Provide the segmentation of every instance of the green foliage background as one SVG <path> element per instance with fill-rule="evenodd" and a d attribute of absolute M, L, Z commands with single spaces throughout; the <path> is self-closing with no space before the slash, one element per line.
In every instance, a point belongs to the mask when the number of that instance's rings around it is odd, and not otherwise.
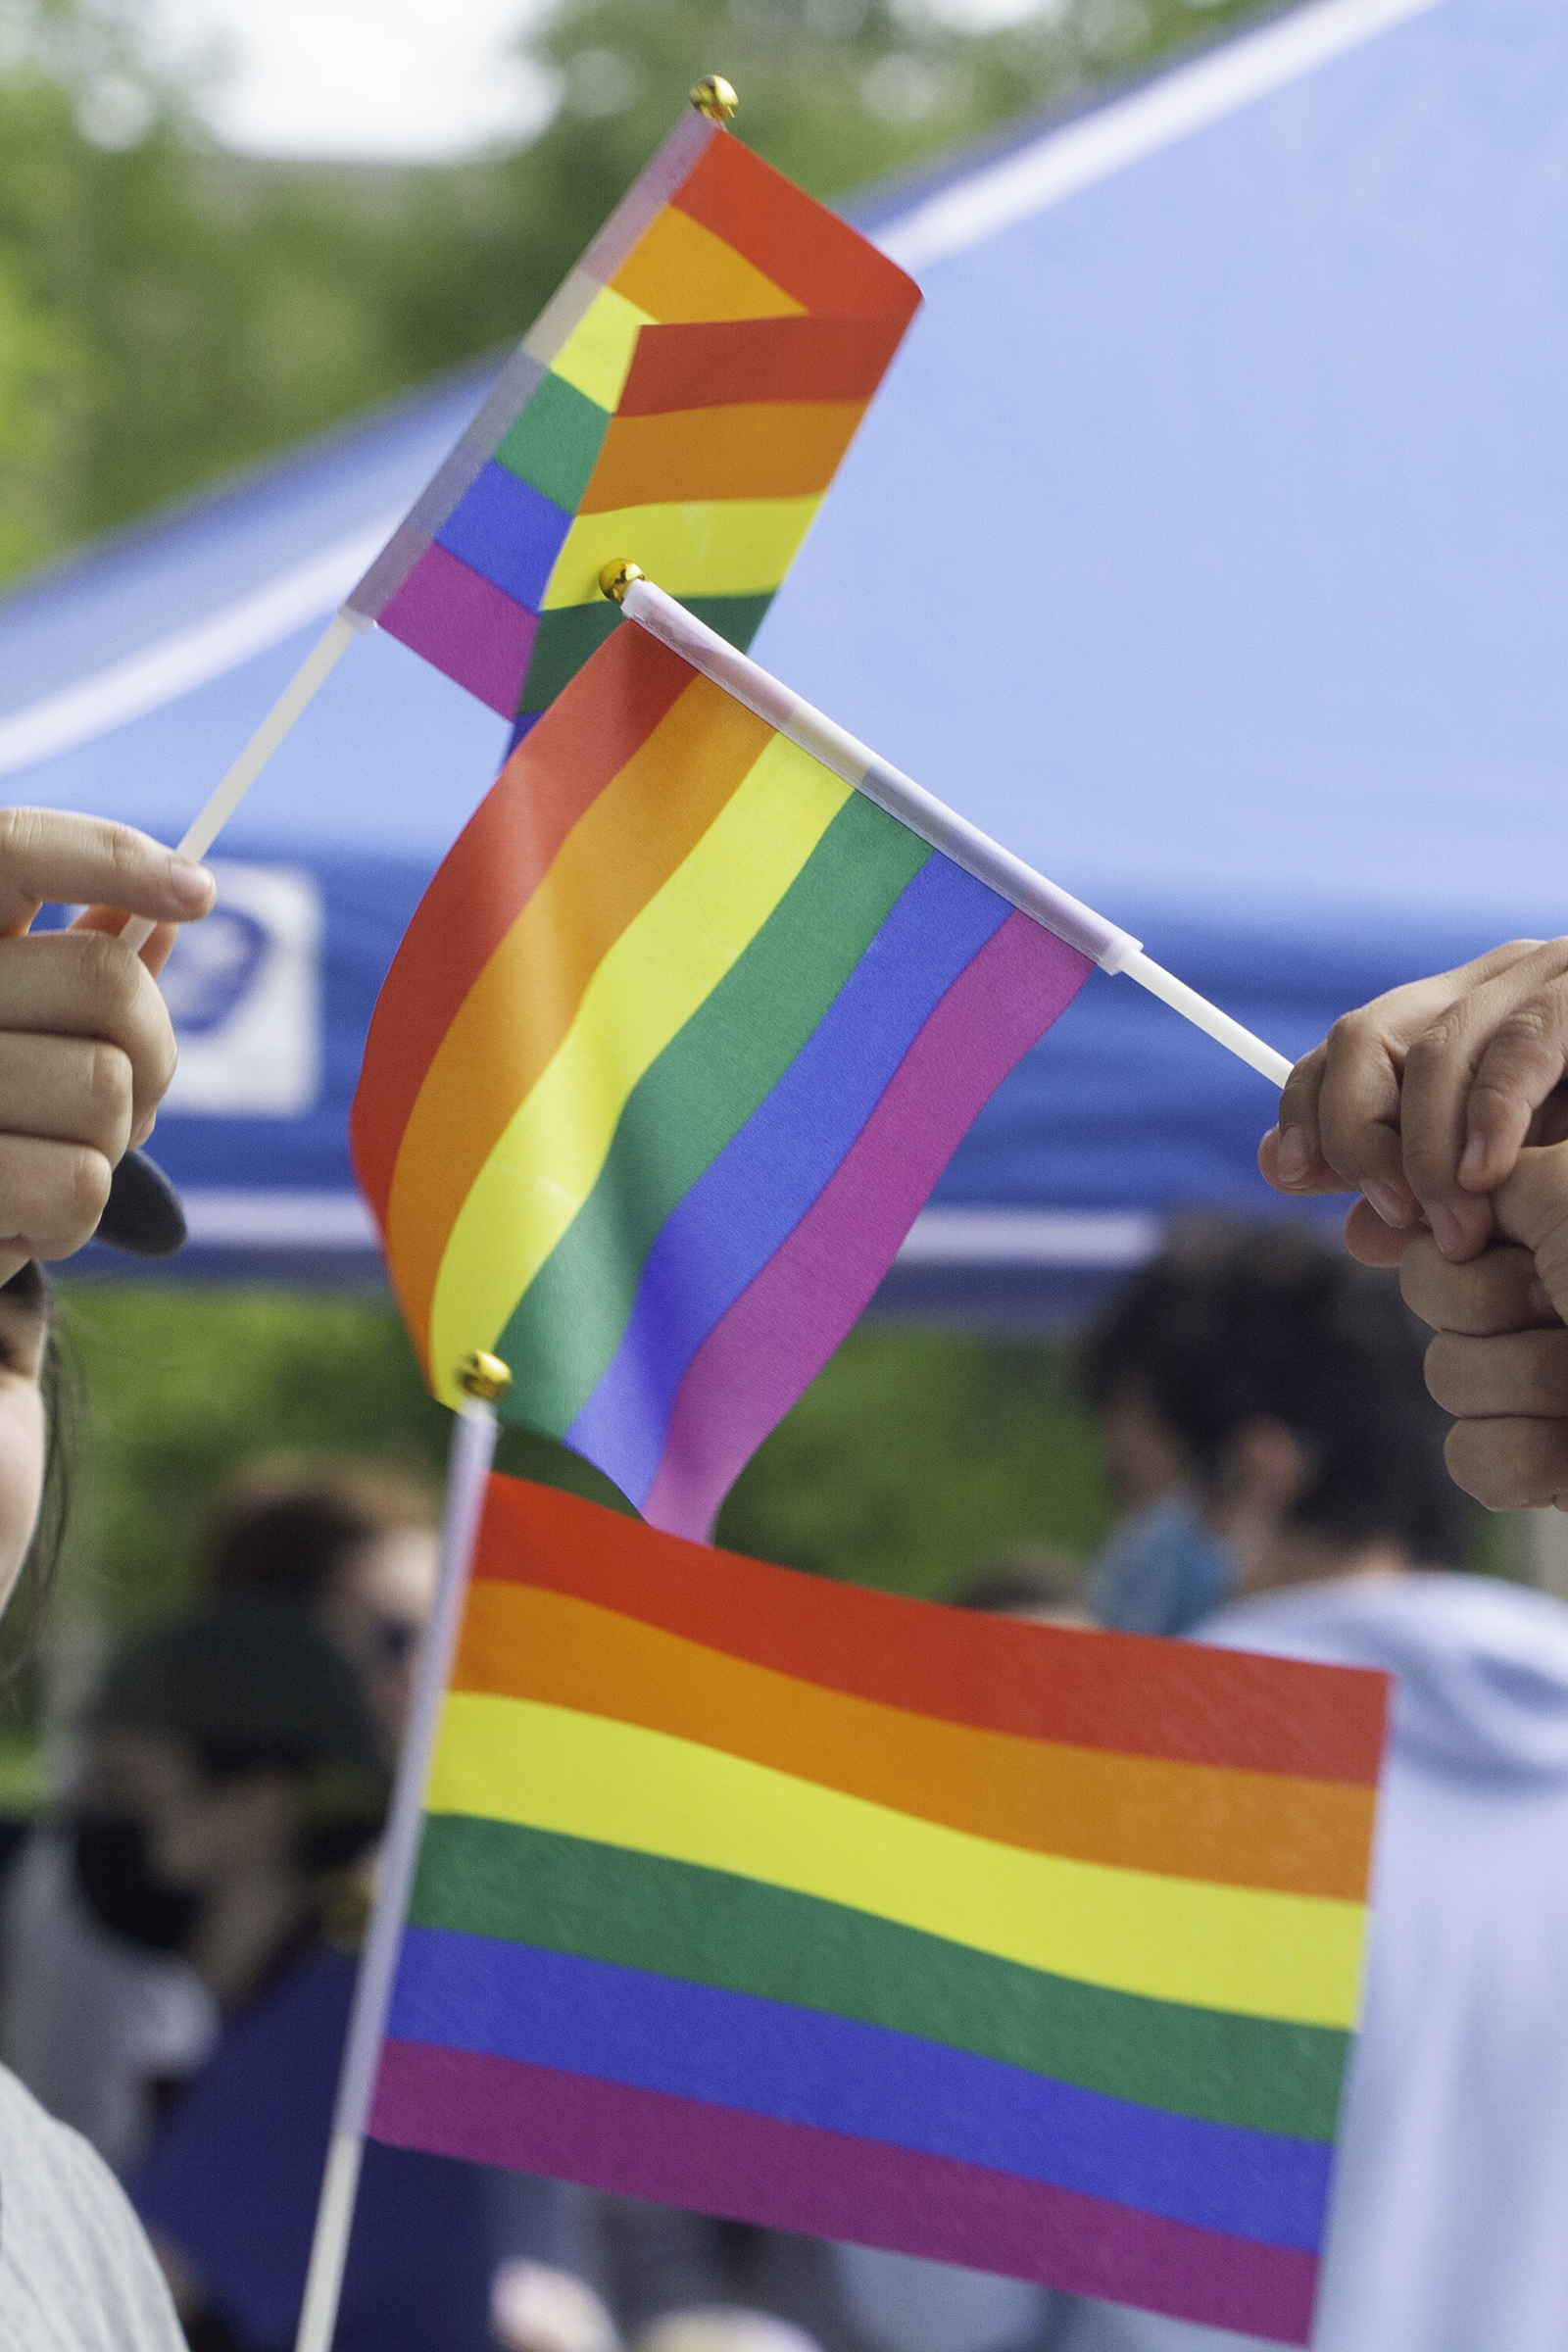
<path fill-rule="evenodd" d="M 0 580 L 519 334 L 675 117 L 696 74 L 722 70 L 743 93 L 737 131 L 815 193 L 835 197 L 1225 27 L 1245 0 L 1059 0 L 1009 30 L 965 35 L 906 0 L 564 0 L 518 36 L 560 100 L 549 127 L 526 144 L 450 169 L 280 165 L 221 154 L 199 126 L 196 88 L 162 65 L 133 0 L 0 0 Z M 86 1433 L 57 1622 L 109 1629 L 173 1604 L 189 1590 L 204 1498 L 231 1463 L 257 1448 L 358 1449 L 440 1468 L 448 1421 L 425 1397 L 385 1297 L 189 1288 L 140 1280 L 67 1286 L 66 1330 L 87 1386 Z M 941 1593 L 987 1549 L 1031 1537 L 1085 1550 L 1103 1527 L 1106 1499 L 1057 1352 L 885 1327 L 857 1333 L 741 1479 L 720 1525 L 723 1541 L 820 1572 Z M 507 1439 L 509 1465 L 594 1489 L 593 1476 L 548 1446 Z M 13 1683 L 13 1722 L 38 1712 L 37 1672 Z"/>
<path fill-rule="evenodd" d="M 61 1599 L 68 1613 L 122 1624 L 175 1606 L 192 1589 L 203 1506 L 217 1480 L 253 1449 L 352 1449 L 442 1476 L 451 1417 L 427 1397 L 395 1313 L 379 1294 L 314 1297 L 270 1288 L 198 1288 L 126 1282 L 71 1284 L 64 1293 L 63 1339 L 85 1391 L 73 1526 Z M 1099 1539 L 1107 1509 L 1088 1425 L 1070 1400 L 1061 1351 L 874 1324 L 856 1333 L 741 1476 L 717 1531 L 728 1545 L 828 1575 L 938 1596 L 952 1590 L 980 1556 L 1017 1543 L 1042 1542 L 1083 1552 Z M 509 1431 L 501 1440 L 500 1466 L 626 1507 L 591 1468 L 549 1443 Z"/>

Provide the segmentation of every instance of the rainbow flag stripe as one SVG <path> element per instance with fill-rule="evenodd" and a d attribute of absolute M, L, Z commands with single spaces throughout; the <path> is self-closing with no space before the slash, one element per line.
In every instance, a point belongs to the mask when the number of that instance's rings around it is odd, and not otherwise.
<path fill-rule="evenodd" d="M 635 547 L 643 565 L 735 645 L 748 646 L 920 300 L 914 284 L 862 238 L 710 121 L 694 113 L 680 122 L 530 331 L 495 391 L 344 609 L 384 628 L 525 731 L 621 617 L 598 591 L 600 567 Z"/>
<path fill-rule="evenodd" d="M 1356 2008 L 1387 1678 L 1151 1641 L 1031 1627 L 857 1590 L 713 1552 L 557 1493 L 494 1477 L 426 1795 L 426 1819 L 369 2129 L 378 2137 L 806 2231 L 890 2246 L 1295 2343 L 1307 2340 L 1337 2115 Z"/>
<path fill-rule="evenodd" d="M 456 1403 L 455 1367 L 475 1347 L 501 1354 L 514 1373 L 503 1414 L 556 1437 L 597 1463 L 655 1524 L 703 1535 L 734 1476 L 856 1321 L 975 1112 L 1084 984 L 1093 956 L 1040 928 L 635 626 L 609 639 L 514 754 L 416 910 L 374 1013 L 350 1129 L 358 1174 L 380 1225 L 398 1299 L 435 1394 Z"/>

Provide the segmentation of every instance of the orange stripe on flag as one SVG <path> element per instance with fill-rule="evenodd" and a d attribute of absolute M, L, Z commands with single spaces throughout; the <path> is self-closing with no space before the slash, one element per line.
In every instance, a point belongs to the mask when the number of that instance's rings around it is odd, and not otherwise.
<path fill-rule="evenodd" d="M 357 1092 L 350 1123 L 357 1176 L 384 1229 L 398 1151 L 423 1080 L 463 1002 L 585 809 L 633 756 L 692 682 L 688 664 L 639 633 L 626 630 L 607 643 L 591 680 L 572 679 L 560 698 L 569 717 L 542 759 L 525 740 L 513 755 L 440 869 L 416 913 L 374 1010 L 365 1061 L 376 1080 Z"/>
<path fill-rule="evenodd" d="M 879 1703 L 772 1671 L 565 1595 L 520 1585 L 480 1582 L 472 1587 L 451 1688 L 538 1701 L 657 1731 L 966 1833 L 1026 1849 L 1160 1875 L 1362 1901 L 1376 1792 L 1371 1788 L 1076 1747 L 976 1729 Z"/>
<path fill-rule="evenodd" d="M 655 504 L 803 496 L 825 491 L 864 412 L 861 404 L 818 403 L 760 403 L 612 419 L 579 511 L 585 514 Z"/>
<path fill-rule="evenodd" d="M 399 1150 L 389 1200 L 385 1236 L 405 1315 L 423 1348 L 437 1276 L 452 1227 L 492 1150 L 565 1038 L 593 974 L 610 949 L 684 861 L 770 742 L 773 731 L 708 680 L 695 678 L 664 717 L 586 809 L 521 912 L 475 980 L 431 1061 Z M 565 730 L 557 715 L 550 733 L 558 744 Z"/>

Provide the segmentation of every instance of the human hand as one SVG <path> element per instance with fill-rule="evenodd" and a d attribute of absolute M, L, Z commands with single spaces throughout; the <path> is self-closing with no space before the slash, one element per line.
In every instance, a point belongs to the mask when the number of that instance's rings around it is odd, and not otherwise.
<path fill-rule="evenodd" d="M 1568 1102 L 1558 1091 L 1568 1073 L 1568 940 L 1511 943 L 1460 968 L 1392 992 L 1337 1022 L 1325 1043 L 1299 1061 L 1282 1093 L 1278 1125 L 1259 1146 L 1259 1168 L 1275 1188 L 1298 1196 L 1355 1190 L 1362 1195 L 1347 1218 L 1347 1244 L 1365 1263 L 1398 1263 L 1407 1234 L 1420 1223 L 1430 1227 L 1441 1254 L 1457 1264 L 1473 1258 L 1494 1232 L 1491 1194 L 1508 1178 L 1524 1146 L 1554 1143 L 1568 1133 Z"/>
<path fill-rule="evenodd" d="M 176 1064 L 172 1028 L 154 979 L 169 955 L 178 924 L 208 912 L 216 891 L 211 875 L 128 827 L 61 811 L 0 809 L 0 1283 L 28 1259 L 66 1257 L 89 1240 L 103 1212 L 115 1165 L 128 1146 L 146 1140 Z M 86 904 L 86 912 L 67 931 L 31 935 L 30 926 L 45 903 Z M 115 936 L 132 914 L 152 917 L 158 925 L 138 957 Z"/>
<path fill-rule="evenodd" d="M 1568 1504 L 1568 1144 L 1527 1149 L 1493 1200 L 1501 1240 L 1461 1264 L 1446 1260 L 1430 1233 L 1409 1235 L 1400 1261 L 1401 1290 L 1411 1308 L 1438 1331 L 1426 1354 L 1427 1385 L 1437 1402 L 1457 1418 L 1446 1442 L 1446 1460 L 1456 1483 L 1491 1509 Z"/>

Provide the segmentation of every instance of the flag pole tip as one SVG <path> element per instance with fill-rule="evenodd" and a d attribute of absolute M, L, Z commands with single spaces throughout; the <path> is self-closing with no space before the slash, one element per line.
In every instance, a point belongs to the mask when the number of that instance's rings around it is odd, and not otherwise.
<path fill-rule="evenodd" d="M 627 589 L 635 582 L 643 579 L 645 575 L 638 564 L 628 560 L 612 560 L 603 566 L 599 574 L 599 585 L 603 595 L 619 605 L 623 600 Z"/>
<path fill-rule="evenodd" d="M 493 1404 L 511 1389 L 513 1377 L 511 1370 L 502 1359 L 486 1351 L 474 1350 L 464 1356 L 457 1367 L 457 1384 L 466 1396 Z"/>
<path fill-rule="evenodd" d="M 738 96 L 732 84 L 720 74 L 707 74 L 700 79 L 690 91 L 690 102 L 697 111 L 716 122 L 725 123 L 736 113 L 739 103 Z"/>

